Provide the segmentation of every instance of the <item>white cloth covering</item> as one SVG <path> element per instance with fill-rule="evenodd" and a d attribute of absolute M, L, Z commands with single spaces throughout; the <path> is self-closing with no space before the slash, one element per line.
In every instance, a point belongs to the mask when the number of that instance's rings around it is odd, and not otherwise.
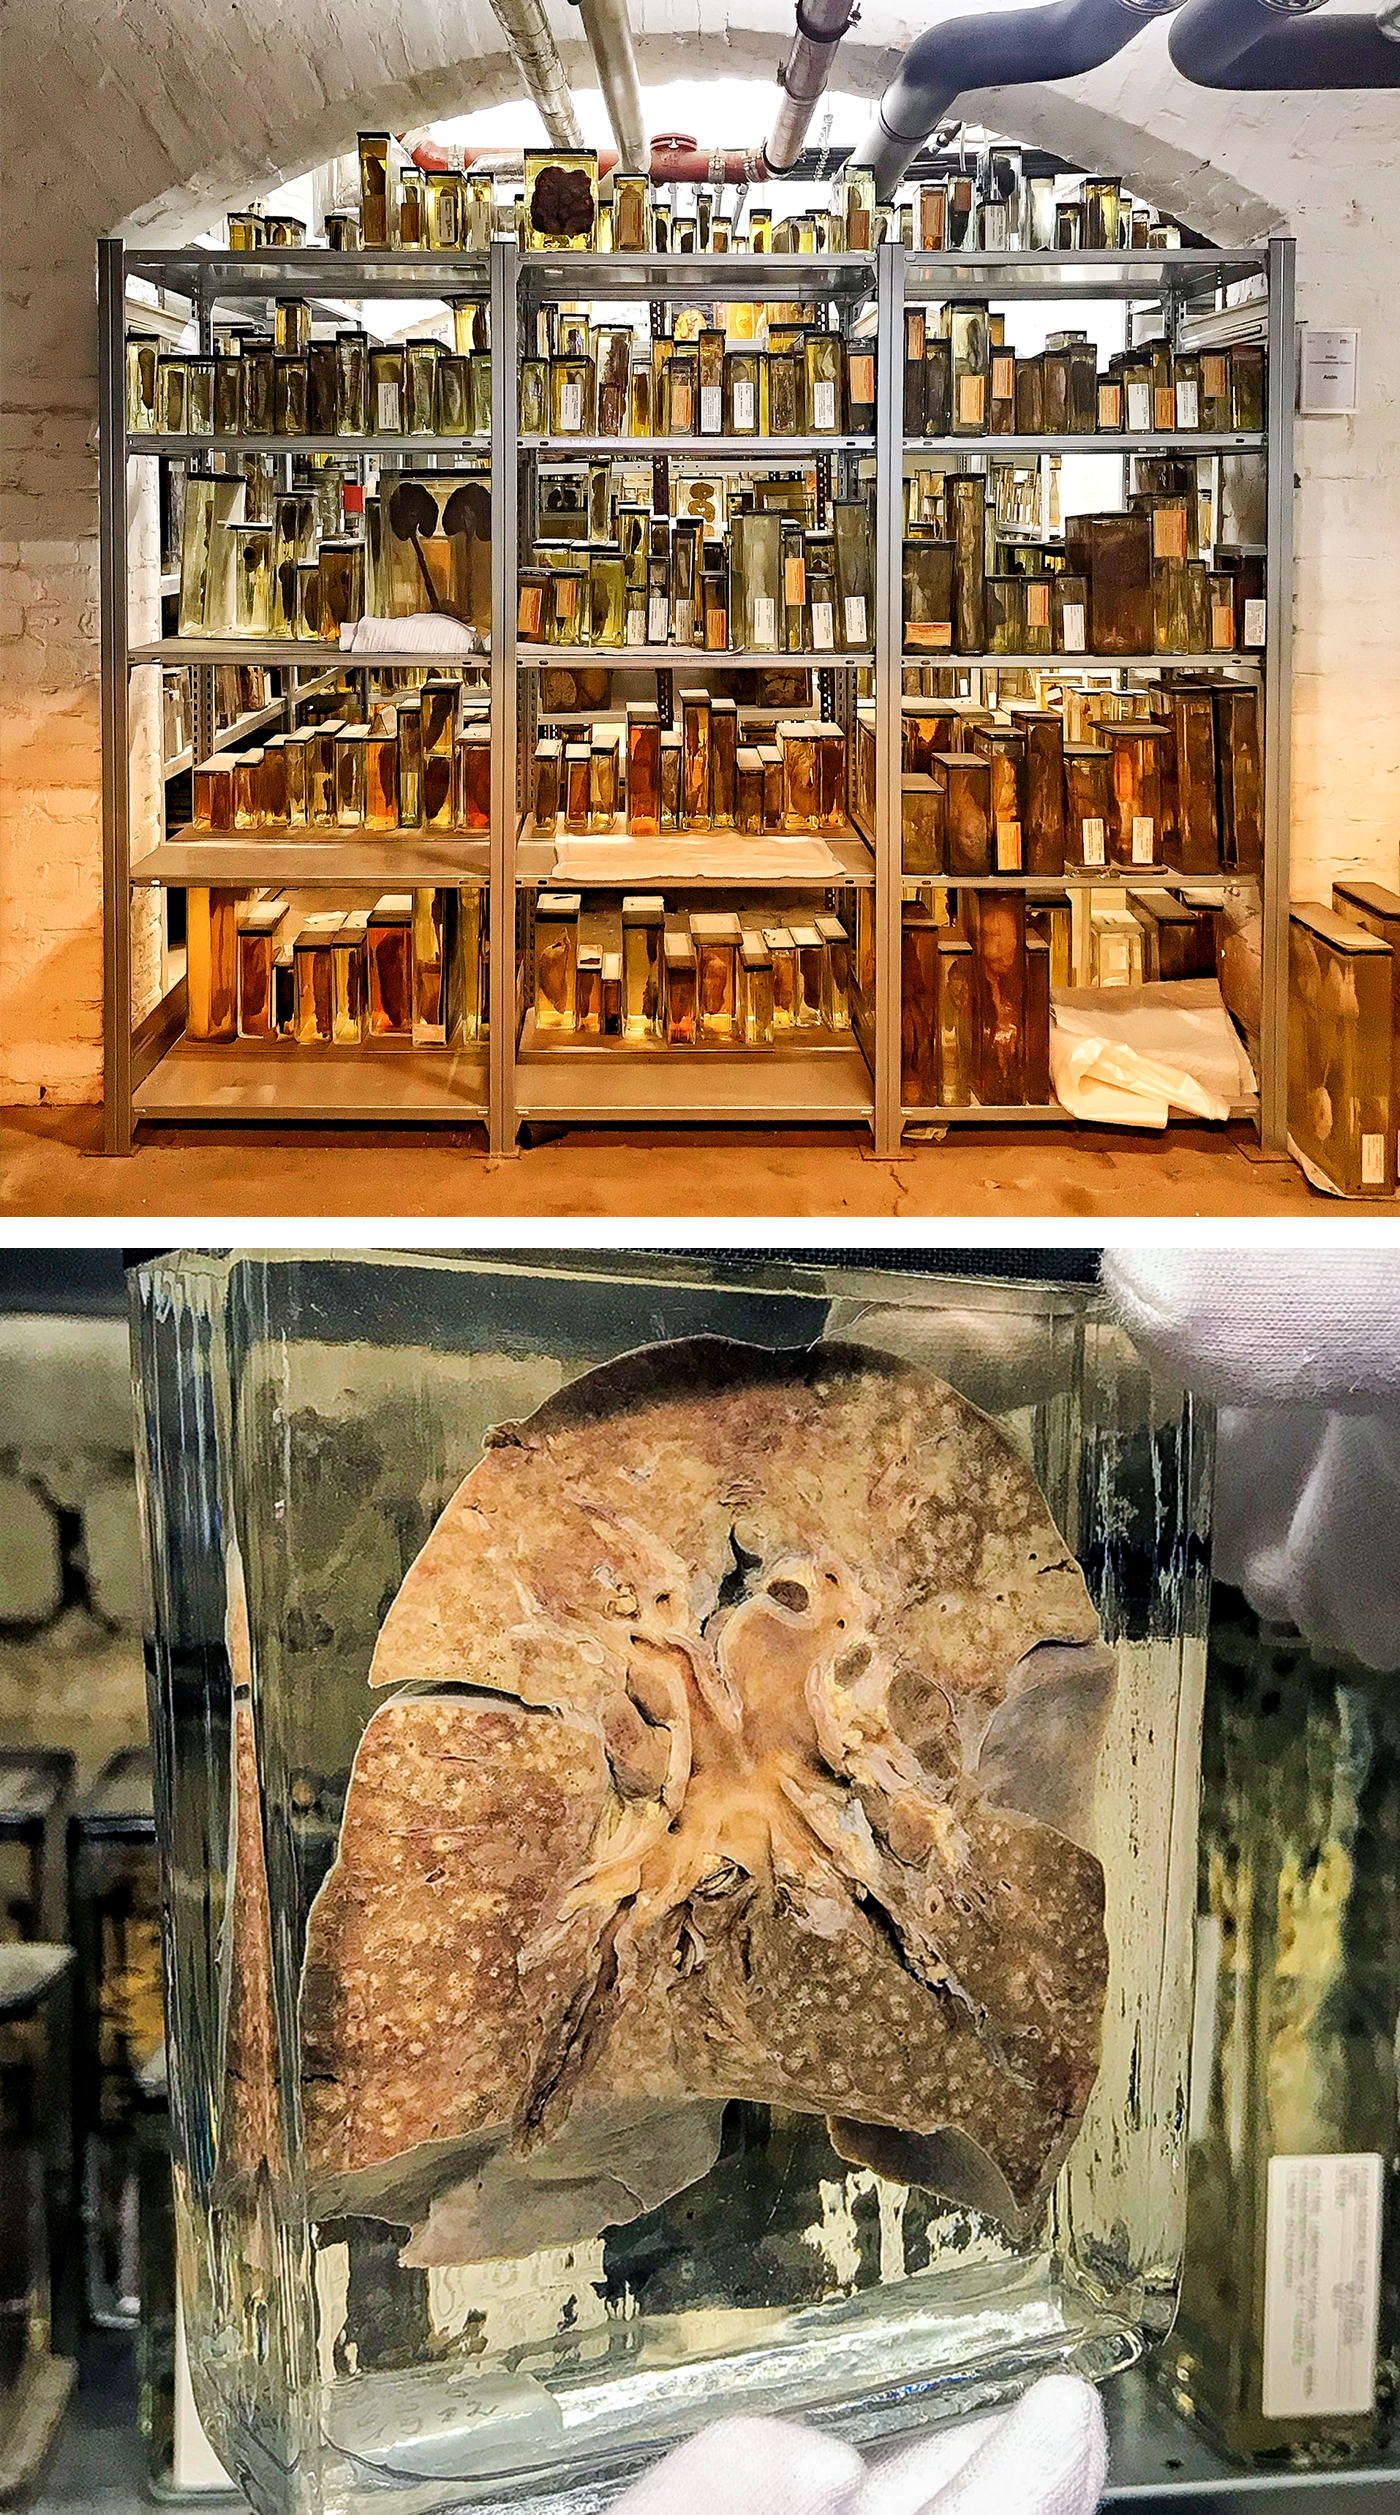
<path fill-rule="evenodd" d="M 1092 2386 L 1077 2377 L 1055 2374 L 1040 2379 L 1010 2411 L 957 2424 L 869 2461 L 848 2444 L 794 2423 L 758 2418 L 725 2419 L 676 2450 L 616 2500 L 612 2515 L 1092 2515 L 1106 2482 L 1107 2450 L 1102 2406 Z"/>
<path fill-rule="evenodd" d="M 1056 989 L 1051 997 L 1050 1066 L 1056 1096 L 1077 1118 L 1164 1129 L 1171 1108 L 1220 1122 L 1255 1094 L 1254 1075 L 1213 980 L 1186 980 L 1123 988 Z"/>
<path fill-rule="evenodd" d="M 1400 1250 L 1112 1251 L 1103 1261 L 1106 1286 L 1135 1341 L 1219 1407 L 1214 1560 L 1217 1576 L 1239 1588 L 1262 1618 L 1295 1625 L 1316 1647 L 1343 1651 L 1373 1669 L 1400 1669 Z"/>
<path fill-rule="evenodd" d="M 360 655 L 395 653 L 458 658 L 489 653 L 488 644 L 474 627 L 443 614 L 426 613 L 401 617 L 364 616 L 355 623 L 343 623 L 340 634 L 340 651 Z"/>

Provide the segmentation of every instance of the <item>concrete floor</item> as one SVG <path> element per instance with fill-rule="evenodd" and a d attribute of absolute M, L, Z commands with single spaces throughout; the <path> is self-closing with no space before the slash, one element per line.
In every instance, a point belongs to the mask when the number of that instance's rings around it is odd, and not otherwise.
<path fill-rule="evenodd" d="M 1395 1226 L 1395 1204 L 1344 1203 L 1315 1193 L 1292 1162 L 1250 1158 L 1248 1131 L 1175 1124 L 1162 1135 L 1111 1130 L 967 1128 L 894 1161 L 874 1159 L 857 1130 L 571 1130 L 508 1161 L 491 1162 L 478 1131 L 387 1130 L 375 1138 L 347 1130 L 149 1129 L 129 1159 L 102 1157 L 99 1111 L 14 1109 L 0 1114 L 0 1211 L 8 1216 L 99 1219 L 148 1217 L 473 1219 L 854 1217 L 907 1222 L 937 1217 L 1114 1219 L 1152 1217 L 1359 1219 Z"/>

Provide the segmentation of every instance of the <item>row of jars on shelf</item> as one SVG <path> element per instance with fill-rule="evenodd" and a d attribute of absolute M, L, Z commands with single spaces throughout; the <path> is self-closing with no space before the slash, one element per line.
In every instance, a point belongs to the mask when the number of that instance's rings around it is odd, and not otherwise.
<path fill-rule="evenodd" d="M 378 1041 L 445 1047 L 474 1043 L 488 1033 L 489 930 L 484 889 L 468 886 L 383 894 L 372 908 L 324 907 L 309 913 L 286 895 L 248 898 L 229 888 L 192 888 L 187 894 L 187 1036 L 206 1042 L 282 1039 L 301 1045 L 356 1046 Z"/>
<path fill-rule="evenodd" d="M 694 910 L 670 917 L 660 894 L 626 895 L 616 916 L 582 918 L 580 893 L 540 891 L 536 900 L 534 934 L 534 1026 L 538 1036 L 601 1035 L 681 1047 L 710 1045 L 770 1048 L 778 1036 L 822 1029 L 840 1034 L 852 1029 L 852 954 L 850 933 L 837 915 L 824 911 L 787 923 L 745 926 L 736 912 Z"/>
<path fill-rule="evenodd" d="M 1238 344 L 1220 351 L 1174 351 L 1164 339 L 1110 354 L 1106 374 L 1099 371 L 1097 347 L 1082 330 L 1052 333 L 1041 353 L 1017 353 L 1004 344 L 1004 317 L 981 303 L 947 303 L 934 319 L 925 308 L 906 308 L 903 424 L 906 437 L 995 434 L 1092 436 L 1100 431 L 1164 434 L 1260 432 L 1265 424 L 1265 352 L 1259 344 Z"/>
<path fill-rule="evenodd" d="M 1179 229 L 1131 196 L 1116 178 L 1094 174 L 1066 190 L 1054 175 L 1025 176 L 1020 150 L 992 147 L 892 209 L 876 205 L 874 177 L 865 168 L 844 167 L 836 177 L 829 205 L 806 205 L 789 213 L 754 204 L 743 227 L 722 212 L 722 191 L 697 185 L 690 212 L 675 207 L 673 186 L 654 186 L 646 176 L 618 173 L 600 180 L 597 152 L 585 150 L 526 151 L 523 191 L 507 197 L 489 173 L 404 163 L 387 132 L 359 134 L 360 199 L 325 214 L 325 241 L 332 250 L 484 251 L 498 233 L 513 235 L 524 248 L 675 253 L 867 251 L 887 238 L 924 251 L 1166 250 L 1180 244 Z M 228 217 L 228 243 L 235 252 L 299 247 L 306 242 L 304 224 L 254 208 Z"/>
<path fill-rule="evenodd" d="M 596 543 L 538 541 L 519 577 L 516 627 L 521 640 L 559 646 L 632 647 L 674 644 L 754 653 L 829 652 L 866 646 L 872 623 L 874 548 L 869 504 L 859 498 L 830 500 L 826 525 L 810 527 L 776 507 L 731 506 L 726 532 L 707 533 L 703 518 L 654 516 L 644 508 L 618 502 L 610 518 L 616 538 Z"/>
<path fill-rule="evenodd" d="M 394 435 L 489 436 L 491 423 L 491 358 L 486 346 L 449 349 L 433 337 L 378 345 L 362 330 L 348 326 L 327 338 L 296 337 L 305 327 L 282 316 L 310 317 L 303 300 L 278 306 L 278 335 L 227 335 L 210 356 L 163 352 L 152 335 L 129 334 L 126 346 L 126 423 L 129 434 L 206 438 Z"/>
<path fill-rule="evenodd" d="M 353 724 L 335 716 L 270 735 L 257 745 L 219 751 L 193 768 L 192 818 L 195 828 L 213 831 L 310 828 L 388 831 L 403 828 L 484 832 L 490 827 L 491 769 L 489 721 L 484 703 L 464 699 L 459 681 L 433 675 L 416 691 L 401 692 L 395 700 L 372 700 L 369 720 Z"/>
<path fill-rule="evenodd" d="M 532 811 L 536 830 L 575 834 L 612 829 L 619 813 L 629 834 L 646 836 L 667 830 L 733 828 L 746 835 L 840 832 L 848 827 L 847 742 L 841 726 L 811 716 L 772 727 L 745 719 L 735 700 L 694 687 L 680 691 L 681 725 L 663 728 L 654 702 L 628 702 L 622 736 L 604 723 L 568 740 L 546 735 L 536 743 L 532 781 Z"/>
<path fill-rule="evenodd" d="M 692 337 L 666 335 L 641 344 L 627 328 L 591 326 L 585 317 L 562 315 L 556 355 L 521 360 L 518 408 L 521 435 L 706 438 L 855 435 L 873 437 L 876 418 L 876 360 L 874 342 L 846 342 L 840 334 L 807 322 L 768 322 L 766 349 L 746 341 L 731 347 L 725 329 L 707 324 Z"/>

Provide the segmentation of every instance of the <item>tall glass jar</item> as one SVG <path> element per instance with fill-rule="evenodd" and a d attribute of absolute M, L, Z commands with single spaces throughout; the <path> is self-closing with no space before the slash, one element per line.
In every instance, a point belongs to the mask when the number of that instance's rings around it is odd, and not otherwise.
<path fill-rule="evenodd" d="M 1107 2374 L 1171 2324 L 1179 2267 L 1197 1723 L 1204 1654 L 1210 1428 L 1177 1387 L 1155 1379 L 1088 1285 L 988 1283 L 696 1259 L 178 1253 L 141 1266 L 133 1295 L 150 1585 L 180 2272 L 195 2396 L 218 2453 L 266 2515 L 377 2493 L 387 2509 L 516 2508 L 598 2483 L 729 2409 L 819 2412 L 868 2437 L 1010 2392 L 1055 2363 Z M 791 1791 L 747 1758 L 746 1705 L 785 1726 Z M 655 1920 L 641 1929 L 600 1841 L 640 1867 Z M 691 1777 L 678 1830 L 661 1795 L 680 1759 Z M 870 1882 L 835 1811 L 860 1807 Z M 684 998 L 684 939 L 667 935 L 667 967 Z"/>

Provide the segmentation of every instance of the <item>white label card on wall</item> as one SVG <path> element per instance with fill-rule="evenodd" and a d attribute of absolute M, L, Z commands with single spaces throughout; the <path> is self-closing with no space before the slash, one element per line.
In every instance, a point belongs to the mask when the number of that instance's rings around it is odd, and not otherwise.
<path fill-rule="evenodd" d="M 1383 2161 L 1379 2153 L 1332 2156 L 1275 2156 L 1268 2163 L 1262 2411 L 1266 2419 L 1367 2415 L 1374 2407 L 1380 2286 Z"/>
<path fill-rule="evenodd" d="M 1246 647 L 1263 647 L 1266 636 L 1266 602 L 1262 597 L 1246 598 L 1244 605 L 1243 642 Z"/>
<path fill-rule="evenodd" d="M 1330 330 L 1307 325 L 1300 327 L 1301 349 L 1299 364 L 1299 410 L 1305 415 L 1351 415 L 1357 411 L 1358 330 Z"/>

